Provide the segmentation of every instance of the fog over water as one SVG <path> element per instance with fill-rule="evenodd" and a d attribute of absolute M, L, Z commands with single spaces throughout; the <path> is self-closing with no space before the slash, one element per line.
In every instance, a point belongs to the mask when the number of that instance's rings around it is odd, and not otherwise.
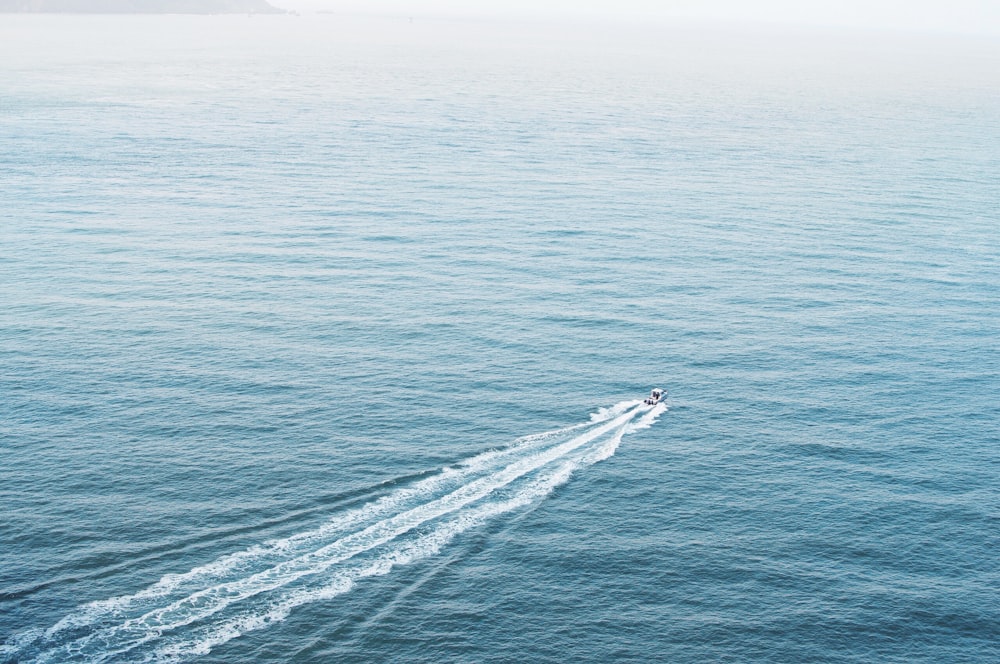
<path fill-rule="evenodd" d="M 789 0 L 617 0 L 507 0 L 503 2 L 490 1 L 471 3 L 453 0 L 286 0 L 281 6 L 308 11 L 364 12 L 421 15 L 546 17 L 568 19 L 587 17 L 624 20 L 691 20 L 729 22 L 771 23 L 854 28 L 992 34 L 1000 34 L 1000 3 L 965 0 L 946 2 L 939 0 L 853 0 L 801 2 Z"/>

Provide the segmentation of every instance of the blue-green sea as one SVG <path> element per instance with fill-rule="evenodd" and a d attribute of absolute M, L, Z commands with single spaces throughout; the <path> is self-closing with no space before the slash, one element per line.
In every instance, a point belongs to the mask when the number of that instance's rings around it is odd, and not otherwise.
<path fill-rule="evenodd" d="M 334 14 L 297 16 L 0 16 L 0 662 L 16 663 L 128 662 L 671 662 L 988 663 L 1000 655 L 1000 38 L 713 25 L 378 18 Z M 641 402 L 657 386 L 670 391 L 661 405 Z"/>

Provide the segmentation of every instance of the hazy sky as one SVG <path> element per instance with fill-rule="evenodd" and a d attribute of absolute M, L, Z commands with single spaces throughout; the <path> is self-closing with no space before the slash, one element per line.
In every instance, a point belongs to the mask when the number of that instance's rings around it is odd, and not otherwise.
<path fill-rule="evenodd" d="M 420 14 L 471 14 L 564 15 L 568 16 L 607 15 L 629 18 L 645 17 L 710 19 L 796 23 L 814 25 L 987 33 L 1000 34 L 1000 0 L 535 0 L 271 0 L 273 4 L 289 9 L 310 10 L 324 9 L 336 11 Z"/>

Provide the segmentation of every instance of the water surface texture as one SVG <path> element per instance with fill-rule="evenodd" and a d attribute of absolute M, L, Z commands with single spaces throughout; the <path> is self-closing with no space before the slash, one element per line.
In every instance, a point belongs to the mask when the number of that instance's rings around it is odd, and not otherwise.
<path fill-rule="evenodd" d="M 0 662 L 609 662 L 984 662 L 1000 660 L 1000 349 L 1000 45 L 995 40 L 843 33 L 310 17 L 136 17 L 5 16 L 0 25 Z M 654 386 L 671 390 L 666 405 L 646 406 L 639 400 Z"/>

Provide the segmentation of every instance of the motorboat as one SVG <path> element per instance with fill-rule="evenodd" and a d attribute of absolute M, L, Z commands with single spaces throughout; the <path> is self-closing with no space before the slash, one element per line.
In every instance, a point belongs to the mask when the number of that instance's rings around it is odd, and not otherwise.
<path fill-rule="evenodd" d="M 659 388 L 657 388 L 652 390 L 650 394 L 643 402 L 647 405 L 655 405 L 661 402 L 667 395 L 667 391 Z"/>

